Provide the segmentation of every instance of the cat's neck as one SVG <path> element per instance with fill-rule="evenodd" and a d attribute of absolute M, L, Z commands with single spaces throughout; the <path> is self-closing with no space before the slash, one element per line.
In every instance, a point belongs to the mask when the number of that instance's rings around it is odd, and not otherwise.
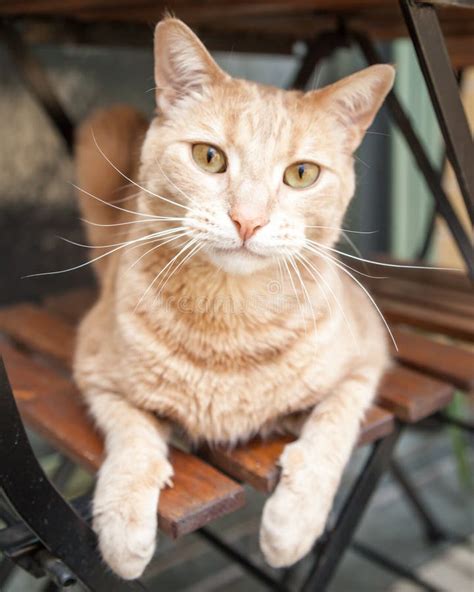
<path fill-rule="evenodd" d="M 136 271 L 141 277 L 142 288 L 152 286 L 146 296 L 152 305 L 165 306 L 185 315 L 194 314 L 214 319 L 216 323 L 224 323 L 233 326 L 241 322 L 253 324 L 283 317 L 289 319 L 293 317 L 296 323 L 306 323 L 327 315 L 330 308 L 327 301 L 332 298 L 330 291 L 338 291 L 336 278 L 330 271 L 325 261 L 313 262 L 320 273 L 319 278 L 300 267 L 298 271 L 275 261 L 263 270 L 247 275 L 238 275 L 230 274 L 218 268 L 210 262 L 205 254 L 199 253 L 192 257 L 180 267 L 178 262 L 169 266 L 169 273 L 163 270 L 176 254 L 173 250 L 160 249 L 151 260 L 142 259 Z"/>

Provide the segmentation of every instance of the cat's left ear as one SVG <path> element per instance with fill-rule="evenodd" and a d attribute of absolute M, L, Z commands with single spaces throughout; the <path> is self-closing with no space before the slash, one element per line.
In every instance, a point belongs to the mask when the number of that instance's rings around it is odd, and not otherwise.
<path fill-rule="evenodd" d="M 155 29 L 154 46 L 156 96 L 157 106 L 161 112 L 166 113 L 169 107 L 191 94 L 197 95 L 202 94 L 206 86 L 218 80 L 228 77 L 219 67 L 196 35 L 181 20 L 174 18 L 167 18 L 158 23 Z"/>
<path fill-rule="evenodd" d="M 360 143 L 366 131 L 372 123 L 385 98 L 393 86 L 395 74 L 395 70 L 393 66 L 382 64 L 377 64 L 364 69 L 318 91 L 314 91 L 315 96 L 329 112 L 334 113 L 347 129 L 349 146 L 350 150 L 355 150 Z"/>

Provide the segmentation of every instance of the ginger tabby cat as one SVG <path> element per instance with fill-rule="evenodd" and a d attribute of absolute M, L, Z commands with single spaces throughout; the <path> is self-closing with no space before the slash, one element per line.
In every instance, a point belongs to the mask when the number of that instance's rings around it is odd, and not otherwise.
<path fill-rule="evenodd" d="M 342 473 L 388 358 L 384 328 L 371 302 L 331 250 L 340 233 L 340 227 L 355 186 L 353 155 L 393 83 L 394 69 L 387 65 L 372 66 L 323 89 L 306 92 L 287 91 L 230 77 L 219 68 L 196 36 L 180 21 L 169 17 L 155 27 L 156 116 L 150 125 L 134 110 L 122 105 L 96 114 L 82 125 L 77 139 L 77 170 L 80 200 L 87 226 L 100 286 L 100 297 L 80 326 L 75 362 L 75 377 L 106 443 L 106 458 L 100 470 L 94 500 L 94 525 L 105 562 L 123 578 L 138 578 L 154 554 L 160 489 L 172 485 L 173 469 L 167 458 L 167 441 L 176 426 L 193 442 L 234 443 L 277 429 L 298 429 L 298 439 L 286 447 L 280 460 L 282 475 L 277 489 L 265 504 L 259 541 L 267 562 L 274 567 L 289 566 L 305 555 L 323 531 Z"/>

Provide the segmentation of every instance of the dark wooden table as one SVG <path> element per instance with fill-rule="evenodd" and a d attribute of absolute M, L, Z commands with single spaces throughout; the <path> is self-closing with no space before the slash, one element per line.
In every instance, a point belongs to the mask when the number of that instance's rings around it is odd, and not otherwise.
<path fill-rule="evenodd" d="M 170 11 L 197 31 L 212 49 L 277 53 L 290 53 L 296 41 L 312 41 L 321 31 L 334 30 L 344 20 L 345 25 L 355 30 L 367 33 L 375 40 L 391 40 L 409 35 L 397 0 L 191 0 L 136 0 L 33 0 L 2 0 L 0 4 L 0 16 L 22 20 L 26 37 L 30 42 L 52 42 L 141 44 L 151 43 L 151 29 L 166 11 Z M 474 12 L 468 8 L 470 0 L 460 0 L 453 6 L 440 6 L 439 16 L 453 65 L 457 70 L 474 63 Z"/>

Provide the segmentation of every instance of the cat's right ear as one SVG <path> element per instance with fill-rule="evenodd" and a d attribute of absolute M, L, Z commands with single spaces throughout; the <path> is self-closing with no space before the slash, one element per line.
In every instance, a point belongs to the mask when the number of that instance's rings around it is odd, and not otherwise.
<path fill-rule="evenodd" d="M 165 113 L 174 104 L 190 95 L 202 94 L 206 85 L 228 76 L 217 65 L 207 50 L 195 34 L 180 19 L 166 18 L 156 26 L 154 38 L 155 80 L 156 86 L 156 100 L 159 111 Z"/>

